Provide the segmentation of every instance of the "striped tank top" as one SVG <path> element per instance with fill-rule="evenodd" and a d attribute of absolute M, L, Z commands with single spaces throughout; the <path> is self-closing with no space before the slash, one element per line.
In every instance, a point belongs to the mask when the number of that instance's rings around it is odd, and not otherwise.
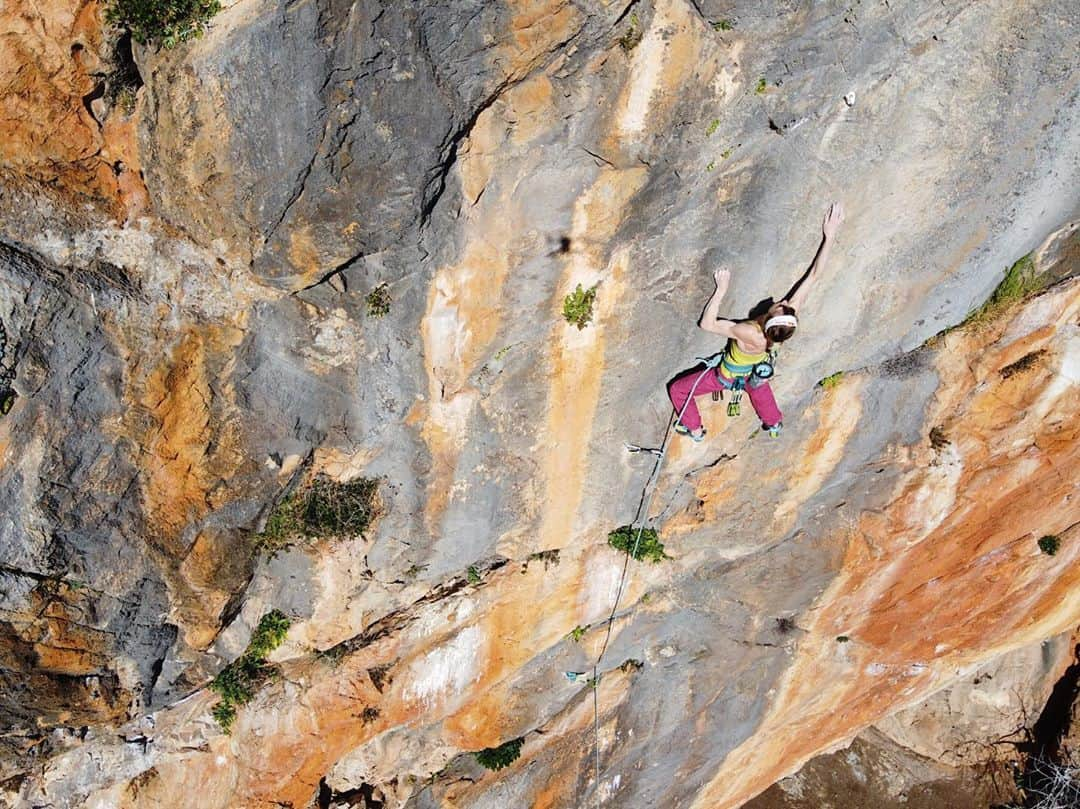
<path fill-rule="evenodd" d="M 733 338 L 729 342 L 720 365 L 717 370 L 719 376 L 728 382 L 733 381 L 737 378 L 749 376 L 757 364 L 766 361 L 769 357 L 767 351 L 751 354 L 741 350 Z"/>

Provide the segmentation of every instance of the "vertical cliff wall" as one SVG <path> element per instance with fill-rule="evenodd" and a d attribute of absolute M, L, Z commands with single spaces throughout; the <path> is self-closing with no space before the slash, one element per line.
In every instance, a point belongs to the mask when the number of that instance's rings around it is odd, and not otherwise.
<path fill-rule="evenodd" d="M 560 1 L 400 3 L 240 0 L 217 15 L 205 36 L 172 49 L 133 48 L 142 84 L 129 105 L 107 92 L 124 50 L 94 4 L 54 12 L 18 7 L 4 11 L 6 142 L 0 157 L 0 312 L 17 399 L 0 423 L 1 788 L 15 805 L 241 807 L 359 805 L 473 807 L 623 805 L 737 807 L 819 755 L 943 692 L 979 667 L 1077 627 L 1078 176 L 1076 12 L 1071 3 L 790 3 Z M 670 414 L 663 383 L 721 345 L 694 327 L 718 264 L 733 270 L 726 310 L 739 317 L 766 295 L 782 295 L 814 255 L 825 205 L 842 198 L 849 215 L 775 381 L 786 428 L 777 440 L 705 403 L 706 444 L 674 443 L 650 514 L 672 559 L 631 569 L 597 690 L 601 782 L 592 775 L 593 690 L 563 675 L 587 669 L 600 648 L 623 562 L 605 536 L 633 517 L 650 464 L 622 444 L 659 445 Z M 378 479 L 379 518 L 362 534 L 311 537 L 270 554 L 258 538 L 279 501 L 318 476 Z M 269 678 L 225 734 L 214 720 L 210 679 L 243 652 L 260 617 L 275 608 L 292 619 Z M 987 300 L 1009 267 L 1030 254 L 1022 268 L 1040 290 L 939 337 Z M 579 330 L 562 319 L 562 299 L 579 285 L 598 288 L 592 324 Z M 465 754 L 521 738 L 521 758 L 494 773 Z M 1060 538 L 1055 556 L 1039 551 L 1044 534 Z M 1067 664 L 1061 649 L 1042 677 Z"/>

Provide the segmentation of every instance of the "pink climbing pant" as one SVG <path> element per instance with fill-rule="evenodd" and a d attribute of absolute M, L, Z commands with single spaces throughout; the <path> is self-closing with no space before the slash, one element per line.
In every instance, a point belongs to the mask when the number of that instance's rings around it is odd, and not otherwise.
<path fill-rule="evenodd" d="M 677 414 L 686 406 L 681 422 L 688 430 L 695 431 L 702 426 L 700 413 L 695 401 L 686 402 L 693 387 L 695 397 L 730 388 L 721 381 L 714 370 L 710 369 L 706 371 L 695 389 L 693 385 L 702 371 L 700 366 L 672 380 L 668 387 L 669 396 Z M 755 387 L 748 384 L 745 390 L 756 413 L 764 425 L 770 427 L 776 425 L 783 419 L 768 382 L 761 382 Z"/>

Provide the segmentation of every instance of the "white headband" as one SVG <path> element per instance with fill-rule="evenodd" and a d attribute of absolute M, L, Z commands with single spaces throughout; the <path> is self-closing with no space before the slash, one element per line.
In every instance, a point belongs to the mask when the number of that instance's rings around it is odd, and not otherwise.
<path fill-rule="evenodd" d="M 767 320 L 764 327 L 765 331 L 767 331 L 771 328 L 779 326 L 789 326 L 793 328 L 797 327 L 797 320 L 795 316 L 784 314 L 786 315 L 777 315 Z"/>

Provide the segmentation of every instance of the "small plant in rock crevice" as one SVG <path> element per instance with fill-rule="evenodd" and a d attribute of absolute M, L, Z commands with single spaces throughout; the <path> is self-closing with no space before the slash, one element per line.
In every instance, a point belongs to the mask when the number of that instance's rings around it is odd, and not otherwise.
<path fill-rule="evenodd" d="M 729 19 L 722 19 L 712 23 L 713 29 L 717 31 L 730 31 L 734 29 L 735 23 Z"/>
<path fill-rule="evenodd" d="M 837 387 L 840 383 L 844 375 L 844 371 L 839 371 L 825 377 L 818 382 L 818 386 L 827 390 Z"/>
<path fill-rule="evenodd" d="M 631 13 L 629 19 L 629 27 L 623 35 L 617 42 L 624 52 L 629 53 L 640 43 L 644 35 L 640 25 L 639 19 L 637 13 Z"/>
<path fill-rule="evenodd" d="M 786 617 L 780 617 L 775 619 L 777 631 L 781 634 L 788 634 L 797 629 L 797 625 L 793 618 Z"/>
<path fill-rule="evenodd" d="M 588 631 L 591 625 L 587 624 L 583 626 L 581 625 L 576 626 L 571 632 L 567 634 L 566 638 L 575 643 L 579 643 Z"/>
<path fill-rule="evenodd" d="M 720 124 L 720 119 L 714 118 L 710 123 L 706 130 L 706 136 L 708 137 L 714 134 L 718 128 Z"/>
<path fill-rule="evenodd" d="M 563 307 L 563 316 L 567 322 L 582 330 L 592 321 L 594 305 L 597 293 L 597 284 L 587 289 L 583 289 L 582 285 L 578 284 L 575 290 L 564 298 Z"/>
<path fill-rule="evenodd" d="M 951 441 L 944 430 L 941 426 L 935 426 L 930 430 L 929 437 L 931 447 L 936 451 L 940 451 L 951 445 Z"/>
<path fill-rule="evenodd" d="M 524 740 L 523 738 L 517 738 L 493 748 L 487 748 L 473 754 L 479 764 L 489 770 L 498 771 L 508 766 L 519 758 Z"/>
<path fill-rule="evenodd" d="M 767 81 L 764 77 L 760 77 L 755 87 L 755 93 L 760 95 L 765 93 L 767 89 L 768 85 Z"/>
<path fill-rule="evenodd" d="M 666 554 L 664 545 L 660 542 L 658 533 L 655 529 L 649 528 L 641 529 L 640 541 L 638 538 L 638 529 L 628 525 L 624 525 L 609 533 L 608 538 L 609 545 L 619 551 L 631 554 L 635 560 L 657 563 L 672 558 Z"/>
<path fill-rule="evenodd" d="M 1038 546 L 1044 555 L 1053 556 L 1060 550 L 1061 541 L 1059 537 L 1055 535 L 1045 535 L 1038 540 Z"/>
<path fill-rule="evenodd" d="M 282 644 L 292 621 L 280 610 L 273 610 L 263 616 L 253 633 L 245 652 L 236 660 L 226 666 L 210 683 L 210 688 L 222 697 L 212 710 L 214 718 L 226 733 L 230 732 L 239 707 L 251 701 L 260 685 L 265 681 L 271 670 L 267 663 L 267 658 L 272 651 Z"/>
<path fill-rule="evenodd" d="M 372 289 L 365 298 L 366 310 L 368 315 L 375 318 L 381 318 L 389 313 L 392 300 L 390 293 L 388 284 L 384 281 Z"/>

